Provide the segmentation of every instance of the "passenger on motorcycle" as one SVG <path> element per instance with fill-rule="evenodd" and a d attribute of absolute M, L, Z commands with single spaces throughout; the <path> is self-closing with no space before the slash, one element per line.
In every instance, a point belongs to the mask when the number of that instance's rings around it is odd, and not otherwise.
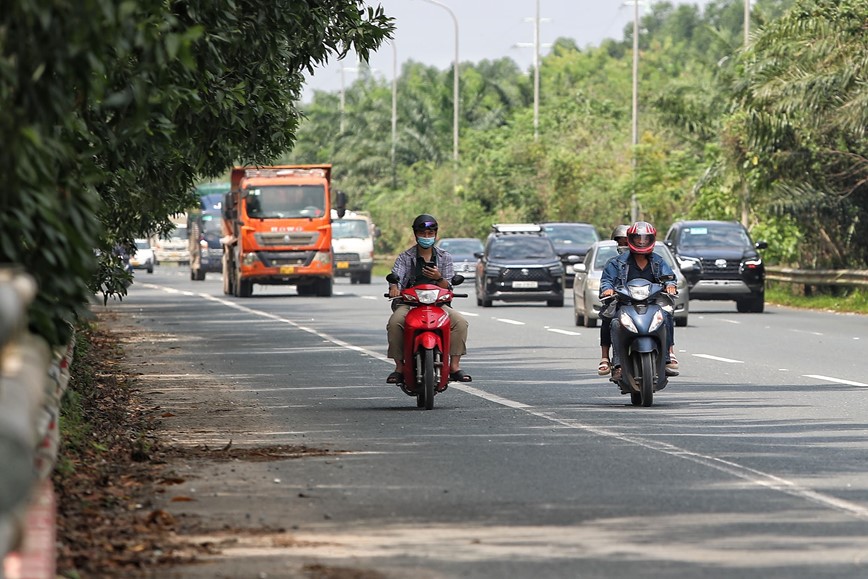
<path fill-rule="evenodd" d="M 612 318 L 607 316 L 601 316 L 600 342 L 601 346 L 601 360 L 598 366 L 598 375 L 603 376 L 611 374 L 610 352 L 612 343 L 611 338 L 611 322 Z M 619 255 L 629 250 L 627 242 L 627 231 L 629 226 L 621 224 L 615 227 L 610 238 L 616 242 Z"/>
<path fill-rule="evenodd" d="M 391 271 L 399 278 L 399 284 L 389 284 L 389 296 L 393 298 L 398 297 L 402 289 L 424 283 L 437 285 L 443 288 L 450 288 L 454 271 L 453 260 L 450 254 L 434 245 L 438 231 L 438 223 L 432 215 L 420 214 L 414 221 L 412 226 L 417 244 L 398 255 Z M 404 347 L 403 336 L 405 319 L 411 307 L 393 301 L 393 312 L 387 324 L 388 348 L 388 357 L 395 361 L 395 369 L 387 378 L 388 384 L 399 384 L 403 382 Z M 443 306 L 450 319 L 450 381 L 469 382 L 473 379 L 460 368 L 460 359 L 466 352 L 468 322 L 461 314 L 449 306 Z"/>
<path fill-rule="evenodd" d="M 645 279 L 653 283 L 660 283 L 661 276 L 673 276 L 673 280 L 665 283 L 665 291 L 669 294 L 675 294 L 677 289 L 673 271 L 661 257 L 653 252 L 654 245 L 656 241 L 656 229 L 649 222 L 637 221 L 627 229 L 627 240 L 629 251 L 610 260 L 604 268 L 601 280 L 600 291 L 601 299 L 613 295 L 616 287 L 623 287 L 631 280 L 639 278 Z M 673 344 L 674 321 L 671 312 L 666 311 L 666 321 L 668 342 L 666 346 L 667 356 L 667 367 L 671 362 L 671 352 Z M 612 359 L 612 375 L 610 379 L 617 382 L 620 378 L 620 353 L 616 347 Z M 612 316 L 611 333 L 616 343 L 620 327 L 617 312 Z M 668 368 L 667 374 L 674 375 Z"/>

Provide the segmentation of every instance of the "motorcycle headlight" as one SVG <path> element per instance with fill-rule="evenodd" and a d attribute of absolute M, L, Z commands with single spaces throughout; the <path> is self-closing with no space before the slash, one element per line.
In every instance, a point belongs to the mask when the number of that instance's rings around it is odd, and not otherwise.
<path fill-rule="evenodd" d="M 629 286 L 629 292 L 631 297 L 636 300 L 644 300 L 648 298 L 650 294 L 651 285 L 643 285 L 641 286 Z"/>
<path fill-rule="evenodd" d="M 625 313 L 621 313 L 619 317 L 620 322 L 623 327 L 633 333 L 639 333 L 635 325 L 629 315 Z"/>
<path fill-rule="evenodd" d="M 439 290 L 421 290 L 417 289 L 416 291 L 417 297 L 419 302 L 425 304 L 431 304 L 435 303 L 439 294 Z"/>
<path fill-rule="evenodd" d="M 663 324 L 664 320 L 664 316 L 661 310 L 655 312 L 649 328 L 649 332 L 653 332 L 659 328 L 661 324 Z"/>

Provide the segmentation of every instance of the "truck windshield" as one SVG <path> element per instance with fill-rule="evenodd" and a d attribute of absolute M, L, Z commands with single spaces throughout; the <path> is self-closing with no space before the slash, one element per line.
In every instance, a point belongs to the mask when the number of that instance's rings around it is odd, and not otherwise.
<path fill-rule="evenodd" d="M 333 222 L 332 239 L 357 238 L 365 238 L 370 236 L 367 222 L 363 220 L 336 220 Z"/>
<path fill-rule="evenodd" d="M 296 218 L 307 218 L 322 217 L 325 213 L 325 191 L 322 185 L 283 185 L 252 188 L 248 190 L 246 201 L 246 209 L 249 217 L 261 219 Z"/>

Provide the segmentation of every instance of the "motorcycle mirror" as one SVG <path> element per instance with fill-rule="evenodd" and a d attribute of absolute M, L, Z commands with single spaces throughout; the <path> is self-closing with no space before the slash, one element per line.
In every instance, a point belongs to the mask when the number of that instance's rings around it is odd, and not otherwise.
<path fill-rule="evenodd" d="M 454 286 L 456 286 L 462 284 L 465 280 L 464 276 L 459 274 L 455 274 L 452 278 L 450 283 Z"/>
<path fill-rule="evenodd" d="M 399 279 L 399 278 L 395 273 L 391 272 L 386 277 L 386 281 L 390 283 L 391 284 L 398 284 L 400 280 Z"/>

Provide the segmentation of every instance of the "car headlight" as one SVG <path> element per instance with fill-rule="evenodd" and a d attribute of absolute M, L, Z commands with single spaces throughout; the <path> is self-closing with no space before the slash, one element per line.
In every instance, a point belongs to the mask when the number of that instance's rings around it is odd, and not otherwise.
<path fill-rule="evenodd" d="M 593 292 L 598 292 L 600 287 L 601 281 L 599 278 L 588 279 L 587 286 L 588 290 L 595 291 Z"/>
<path fill-rule="evenodd" d="M 751 259 L 745 260 L 742 264 L 742 269 L 753 269 L 757 268 L 762 265 L 762 258 Z"/>

